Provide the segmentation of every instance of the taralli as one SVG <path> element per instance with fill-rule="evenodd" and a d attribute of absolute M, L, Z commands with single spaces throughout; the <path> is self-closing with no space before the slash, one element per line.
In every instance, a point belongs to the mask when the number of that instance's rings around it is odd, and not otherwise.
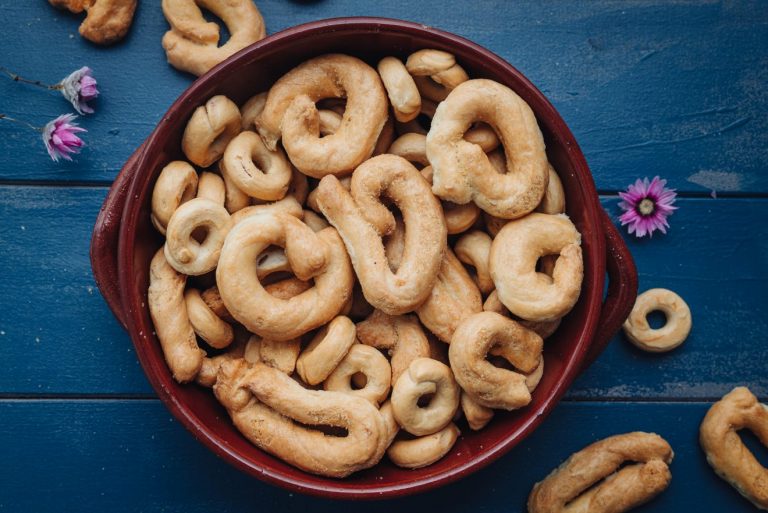
<path fill-rule="evenodd" d="M 247 342 L 241 337 L 237 337 L 225 352 L 212 357 L 207 357 L 203 358 L 203 362 L 199 372 L 195 378 L 196 383 L 204 387 L 211 388 L 216 383 L 219 370 L 223 363 L 232 360 L 243 358 L 247 349 Z"/>
<path fill-rule="evenodd" d="M 378 62 L 378 71 L 386 90 L 396 118 L 399 122 L 407 122 L 416 118 L 420 112 L 421 106 L 421 97 L 414 81 L 406 68 L 400 60 L 394 57 L 386 57 Z"/>
<path fill-rule="evenodd" d="M 167 363 L 175 379 L 181 383 L 192 381 L 202 366 L 205 352 L 198 347 L 194 331 L 189 319 L 184 299 L 184 291 L 186 276 L 177 272 L 166 260 L 164 252 L 161 248 L 154 256 L 150 264 L 150 274 L 148 294 L 148 304 L 151 317 Z"/>
<path fill-rule="evenodd" d="M 300 355 L 296 365 L 296 371 L 304 382 L 310 385 L 316 385 L 323 382 L 334 370 L 343 359 L 356 341 L 356 328 L 350 319 L 344 316 L 338 316 L 316 334 L 310 343 Z"/>
<path fill-rule="evenodd" d="M 250 131 L 244 131 L 235 137 L 227 146 L 222 159 L 221 171 L 241 190 L 250 196 L 265 201 L 275 201 L 283 198 L 286 194 L 291 181 L 292 173 L 290 162 L 279 146 L 273 152 L 265 146 L 258 134 Z"/>
<path fill-rule="evenodd" d="M 162 45 L 166 52 L 168 62 L 177 69 L 199 76 L 238 51 L 266 37 L 264 21 L 258 9 L 252 0 L 162 0 L 163 12 L 171 27 L 162 40 Z M 223 45 L 219 46 L 219 28 L 217 24 L 204 20 L 200 7 L 212 12 L 226 24 L 230 37 Z"/>
<path fill-rule="evenodd" d="M 304 470 L 315 474 L 340 478 L 375 464 L 381 443 L 389 434 L 385 420 L 376 407 L 367 400 L 344 393 L 307 390 L 284 373 L 260 363 L 254 364 L 249 368 L 243 360 L 233 360 L 222 365 L 214 390 L 217 397 L 228 410 L 236 427 L 256 446 Z M 327 436 L 321 431 L 307 428 L 303 425 L 337 427 L 346 430 L 346 436 Z"/>
<path fill-rule="evenodd" d="M 192 288 L 185 290 L 184 297 L 186 307 L 190 322 L 196 334 L 212 347 L 217 348 L 223 348 L 229 346 L 232 342 L 234 337 L 232 326 L 214 313 L 203 300 L 199 290 Z"/>
<path fill-rule="evenodd" d="M 483 79 L 476 79 L 462 83 L 439 105 L 427 137 L 427 156 L 434 170 L 433 192 L 441 198 L 461 204 L 473 201 L 482 209 L 494 216 L 511 219 L 520 217 L 532 211 L 540 202 L 545 192 L 548 180 L 547 158 L 544 149 L 544 142 L 532 110 L 514 91 L 494 81 Z M 490 124 L 498 134 L 507 155 L 507 174 L 498 174 L 480 147 L 464 140 L 464 134 L 477 120 Z"/>
<path fill-rule="evenodd" d="M 447 52 L 433 49 L 423 49 L 410 54 L 407 60 L 405 66 L 410 74 L 414 76 L 429 76 L 452 68 L 456 63 L 455 57 L 451 54 Z"/>
<path fill-rule="evenodd" d="M 457 441 L 460 431 L 455 424 L 451 423 L 440 431 L 426 436 L 409 440 L 395 440 L 387 451 L 387 455 L 394 464 L 401 467 L 413 469 L 421 468 L 432 464 L 444 457 Z"/>
<path fill-rule="evenodd" d="M 655 288 L 646 291 L 639 295 L 629 316 L 623 325 L 624 333 L 633 344 L 641 349 L 651 352 L 663 352 L 672 350 L 682 344 L 689 335 L 692 325 L 691 311 L 685 301 L 677 294 L 667 289 Z M 648 314 L 654 311 L 660 311 L 665 315 L 666 319 L 665 325 L 657 329 L 651 328 L 647 319 Z"/>
<path fill-rule="evenodd" d="M 380 79 L 375 70 L 359 59 L 341 54 L 331 54 L 318 57 L 305 62 L 284 75 L 271 88 L 263 111 L 257 121 L 258 129 L 268 148 L 275 149 L 280 138 L 293 164 L 304 174 L 318 178 L 329 174 L 340 175 L 349 174 L 371 155 L 388 116 L 386 95 Z M 345 97 L 347 101 L 341 125 L 334 134 L 320 138 L 318 113 L 315 103 L 319 100 L 331 97 Z"/>
<path fill-rule="evenodd" d="M 700 427 L 700 442 L 709 463 L 718 475 L 728 482 L 743 496 L 759 509 L 768 510 L 768 469 L 762 466 L 742 441 L 738 434 L 740 429 L 750 429 L 764 445 L 768 447 L 768 406 L 759 403 L 756 397 L 745 387 L 737 387 L 712 406 L 707 413 Z"/>
<path fill-rule="evenodd" d="M 655 433 L 633 432 L 613 436 L 594 443 L 569 457 L 565 462 L 542 481 L 535 485 L 528 499 L 528 513 L 563 513 L 567 512 L 602 513 L 622 513 L 650 500 L 667 488 L 672 477 L 668 465 L 673 460 L 673 451 L 667 442 Z"/>
<path fill-rule="evenodd" d="M 428 358 L 419 358 L 412 361 L 408 368 L 393 385 L 391 401 L 395 417 L 399 425 L 408 432 L 416 436 L 420 436 L 432 434 L 444 428 L 452 419 L 459 405 L 460 390 L 449 367 L 438 361 Z M 419 399 L 428 395 L 433 395 L 426 406 L 419 406 Z"/>
<path fill-rule="evenodd" d="M 353 344 L 346 355 L 334 370 L 326 379 L 324 383 L 325 390 L 342 392 L 362 397 L 377 405 L 385 400 L 389 394 L 391 383 L 391 369 L 388 361 L 380 352 L 372 347 L 361 344 Z M 357 389 L 353 388 L 352 383 L 353 376 L 358 373 L 365 376 L 365 385 Z"/>
<path fill-rule="evenodd" d="M 217 287 L 213 286 L 205 290 L 201 294 L 201 298 L 209 309 L 218 317 L 228 322 L 232 322 L 234 320 L 227 310 L 221 298 Z"/>
<path fill-rule="evenodd" d="M 464 138 L 467 142 L 478 145 L 486 154 L 497 149 L 501 143 L 498 137 L 492 127 L 484 123 L 477 123 L 465 133 Z"/>
<path fill-rule="evenodd" d="M 444 213 L 447 230 L 449 234 L 456 234 L 465 232 L 475 224 L 480 215 L 480 209 L 473 203 L 469 203 L 461 205 L 448 201 L 441 201 Z M 422 175 L 431 186 L 433 177 L 433 171 L 431 166 L 426 166 L 421 171 Z"/>
<path fill-rule="evenodd" d="M 485 407 L 473 399 L 471 395 L 468 394 L 462 391 L 460 399 L 460 405 L 470 429 L 477 431 L 482 429 L 491 421 L 494 416 L 494 412 L 493 409 Z"/>
<path fill-rule="evenodd" d="M 213 202 L 224 207 L 226 200 L 226 188 L 222 177 L 214 173 L 205 171 L 201 173 L 199 177 L 198 183 L 197 198 L 202 198 Z"/>
<path fill-rule="evenodd" d="M 256 120 L 263 110 L 267 97 L 268 92 L 262 92 L 251 97 L 240 107 L 241 119 L 241 127 L 243 131 L 251 131 L 256 130 L 255 123 Z"/>
<path fill-rule="evenodd" d="M 222 166 L 222 162 L 220 159 L 217 164 L 218 170 L 224 181 L 225 187 L 225 207 L 230 214 L 233 214 L 247 207 L 251 204 L 251 198 L 244 192 L 237 187 L 233 181 L 223 174 L 221 170 Z"/>
<path fill-rule="evenodd" d="M 306 225 L 310 227 L 313 231 L 318 232 L 330 226 L 330 224 L 321 216 L 310 210 L 304 210 L 303 216 L 303 220 Z"/>
<path fill-rule="evenodd" d="M 402 135 L 395 140 L 390 146 L 387 153 L 399 156 L 422 168 L 428 166 L 429 162 L 426 156 L 426 135 L 413 132 L 410 132 Z"/>
<path fill-rule="evenodd" d="M 173 161 L 164 167 L 157 179 L 152 194 L 151 206 L 152 210 L 151 219 L 154 226 L 161 234 L 165 235 L 167 225 L 176 209 L 182 204 L 194 198 L 197 194 L 198 180 L 198 175 L 191 165 L 183 161 Z"/>
<path fill-rule="evenodd" d="M 216 273 L 217 284 L 222 298 L 230 313 L 249 330 L 263 337 L 278 340 L 291 340 L 330 321 L 350 299 L 353 282 L 353 273 L 343 244 L 335 230 L 328 228 L 316 234 L 293 215 L 266 213 L 242 220 L 231 230 L 222 249 Z M 292 270 L 299 279 L 306 280 L 314 277 L 314 287 L 285 301 L 270 295 L 259 281 L 254 264 L 262 252 L 271 245 L 283 246 Z"/>
<path fill-rule="evenodd" d="M 261 339 L 258 344 L 259 361 L 284 373 L 289 375 L 293 373 L 301 348 L 301 340 L 298 338 L 285 341 L 277 341 L 269 339 Z"/>
<path fill-rule="evenodd" d="M 459 238 L 454 246 L 454 252 L 459 261 L 474 268 L 475 272 L 472 277 L 483 295 L 487 295 L 496 288 L 490 275 L 489 264 L 490 250 L 492 243 L 491 237 L 485 233 L 477 230 L 465 234 Z"/>
<path fill-rule="evenodd" d="M 416 319 L 410 315 L 391 316 L 375 309 L 372 314 L 365 320 L 357 324 L 357 337 L 363 344 L 385 351 L 389 354 L 392 374 L 391 383 L 396 383 L 401 374 L 407 370 L 413 360 L 430 356 L 429 343 L 421 327 Z"/>
<path fill-rule="evenodd" d="M 190 275 L 200 275 L 212 271 L 217 265 L 222 247 L 233 222 L 224 206 L 204 198 L 196 198 L 183 204 L 175 211 L 168 224 L 166 234 L 166 242 L 164 248 L 167 260 L 177 271 Z M 202 242 L 198 242 L 194 236 L 197 230 L 205 230 L 206 235 Z"/>
<path fill-rule="evenodd" d="M 198 107 L 193 113 L 185 128 L 182 138 L 182 149 L 186 157 L 193 163 L 204 168 L 209 167 L 221 157 L 230 141 L 240 132 L 241 118 L 239 109 L 233 102 L 223 95 L 218 95 L 209 99 L 204 106 Z"/>
<path fill-rule="evenodd" d="M 543 345 L 541 337 L 512 320 L 492 312 L 481 312 L 470 317 L 460 324 L 453 335 L 449 350 L 450 365 L 456 380 L 464 391 L 471 395 L 474 400 L 485 407 L 512 410 L 527 405 L 532 398 L 526 383 L 526 374 L 533 372 L 540 362 Z M 485 357 L 493 345 L 499 348 L 499 353 L 520 372 L 494 367 Z"/>
<path fill-rule="evenodd" d="M 497 313 L 509 317 L 518 322 L 525 327 L 535 332 L 544 339 L 549 338 L 557 329 L 560 325 L 562 318 L 558 318 L 546 321 L 531 321 L 525 320 L 513 315 L 509 311 L 501 302 L 498 298 L 498 294 L 495 289 L 488 296 L 483 304 L 483 310 Z"/>
<path fill-rule="evenodd" d="M 349 253 L 366 299 L 373 306 L 391 315 L 396 315 L 410 311 L 428 297 L 437 277 L 446 243 L 447 234 L 441 208 L 436 198 L 430 194 L 428 185 L 414 167 L 403 158 L 392 155 L 382 155 L 370 159 L 356 169 L 352 177 L 351 194 L 345 190 L 334 176 L 323 177 L 318 187 L 317 204 L 327 219 L 339 232 Z M 404 249 L 401 264 L 395 274 L 389 269 L 381 237 L 395 229 L 395 218 L 381 201 L 380 196 L 385 196 L 393 201 L 402 213 L 406 229 Z"/>
<path fill-rule="evenodd" d="M 490 256 L 490 272 L 501 302 L 514 314 L 526 320 L 539 321 L 552 320 L 563 316 L 574 306 L 580 294 L 583 275 L 583 264 L 580 233 L 566 216 L 533 213 L 525 217 L 507 223 L 493 240 Z M 551 279 L 536 270 L 536 263 L 541 256 L 559 254 Z"/>
<path fill-rule="evenodd" d="M 257 216 L 263 214 L 285 214 L 296 218 L 301 219 L 303 215 L 303 211 L 300 203 L 291 196 L 288 196 L 276 202 L 254 205 L 243 208 L 232 214 L 232 224 L 236 225 L 246 218 Z"/>
<path fill-rule="evenodd" d="M 446 248 L 442 261 L 438 278 L 428 297 L 415 311 L 423 325 L 444 342 L 450 343 L 457 327 L 467 318 L 482 311 L 482 298 L 479 290 L 466 270 L 450 249 Z"/>
<path fill-rule="evenodd" d="M 548 169 L 549 180 L 545 194 L 540 203 L 534 211 L 552 215 L 565 213 L 565 195 L 562 183 L 557 173 L 550 163 Z"/>
<path fill-rule="evenodd" d="M 74 13 L 79 13 L 85 10 L 88 14 L 78 29 L 81 36 L 96 44 L 107 45 L 112 44 L 122 39 L 130 28 L 138 0 L 49 0 L 50 4 L 58 8 L 64 8 Z"/>
<path fill-rule="evenodd" d="M 427 99 L 434 102 L 440 102 L 446 99 L 450 92 L 448 89 L 437 83 L 428 76 L 415 76 L 413 78 L 415 83 L 422 98 L 422 100 Z"/>

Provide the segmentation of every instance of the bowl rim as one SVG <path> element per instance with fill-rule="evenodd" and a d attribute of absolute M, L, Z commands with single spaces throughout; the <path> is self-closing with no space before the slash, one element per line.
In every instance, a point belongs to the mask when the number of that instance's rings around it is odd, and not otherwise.
<path fill-rule="evenodd" d="M 585 223 L 592 227 L 593 262 L 600 293 L 591 295 L 581 327 L 581 332 L 570 359 L 566 361 L 560 378 L 549 395 L 522 426 L 509 432 L 496 446 L 453 468 L 397 485 L 377 484 L 351 485 L 342 480 L 327 479 L 322 483 L 309 482 L 296 476 L 310 475 L 299 469 L 294 469 L 294 475 L 257 466 L 224 443 L 201 422 L 197 420 L 186 404 L 178 399 L 164 381 L 164 374 L 170 374 L 164 360 L 159 362 L 143 348 L 154 343 L 150 338 L 151 330 L 137 329 L 141 324 L 140 312 L 144 309 L 141 297 L 132 294 L 131 279 L 135 271 L 133 264 L 135 235 L 141 204 L 133 199 L 140 196 L 141 180 L 132 179 L 120 225 L 118 245 L 118 276 L 120 284 L 120 297 L 125 313 L 127 328 L 146 376 L 162 401 L 177 420 L 211 451 L 240 470 L 267 482 L 301 493 L 334 499 L 378 499 L 400 497 L 433 489 L 453 482 L 488 465 L 506 453 L 535 430 L 549 414 L 578 374 L 597 328 L 605 276 L 605 238 L 599 215 L 599 198 L 586 160 L 568 126 L 551 103 L 520 71 L 491 51 L 463 37 L 419 23 L 380 17 L 342 17 L 312 21 L 277 32 L 233 55 L 193 82 L 170 106 L 146 141 L 135 168 L 137 176 L 147 167 L 148 157 L 164 138 L 163 134 L 169 130 L 171 113 L 188 103 L 217 80 L 218 73 L 238 67 L 255 53 L 286 42 L 327 32 L 366 31 L 373 33 L 390 32 L 425 35 L 452 45 L 457 45 L 481 55 L 489 67 L 502 68 L 505 74 L 513 75 L 548 113 L 550 122 L 567 150 L 568 157 L 580 179 L 579 184 L 585 199 L 584 208 Z"/>

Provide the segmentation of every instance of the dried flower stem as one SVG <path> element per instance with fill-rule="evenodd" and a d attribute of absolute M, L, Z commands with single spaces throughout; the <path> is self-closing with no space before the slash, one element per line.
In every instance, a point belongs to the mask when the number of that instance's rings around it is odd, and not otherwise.
<path fill-rule="evenodd" d="M 3 119 L 21 124 L 26 126 L 36 131 L 41 132 L 42 132 L 42 128 L 41 127 L 37 127 L 25 121 L 16 119 L 1 113 L 0 114 L 0 119 Z"/>
<path fill-rule="evenodd" d="M 40 81 L 30 80 L 23 77 L 0 65 L 0 72 L 5 74 L 14 81 L 28 84 L 33 85 L 50 90 L 61 90 L 61 84 L 52 85 L 46 84 Z"/>

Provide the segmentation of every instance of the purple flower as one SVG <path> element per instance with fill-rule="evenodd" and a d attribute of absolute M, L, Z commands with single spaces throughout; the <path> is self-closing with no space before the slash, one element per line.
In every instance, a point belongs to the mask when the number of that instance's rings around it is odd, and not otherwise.
<path fill-rule="evenodd" d="M 60 82 L 57 87 L 61 89 L 62 94 L 74 107 L 76 111 L 80 114 L 86 113 L 90 114 L 95 111 L 86 103 L 95 99 L 99 94 L 96 81 L 91 75 L 92 71 L 89 67 L 85 66 L 72 73 Z"/>
<path fill-rule="evenodd" d="M 48 152 L 53 161 L 57 162 L 60 157 L 68 160 L 72 160 L 70 154 L 79 152 L 84 145 L 83 141 L 75 134 L 78 132 L 86 132 L 86 130 L 78 126 L 73 122 L 76 117 L 72 114 L 65 114 L 58 117 L 45 125 L 42 130 L 42 135 L 43 141 Z"/>
<path fill-rule="evenodd" d="M 629 225 L 628 232 L 638 237 L 651 236 L 656 229 L 666 234 L 666 229 L 669 225 L 666 218 L 678 208 L 671 205 L 675 202 L 676 194 L 675 190 L 666 188 L 666 181 L 657 176 L 650 181 L 647 177 L 642 180 L 638 179 L 635 183 L 629 186 L 626 192 L 620 192 L 619 195 L 623 201 L 619 202 L 619 207 L 625 211 L 620 217 L 622 226 Z"/>

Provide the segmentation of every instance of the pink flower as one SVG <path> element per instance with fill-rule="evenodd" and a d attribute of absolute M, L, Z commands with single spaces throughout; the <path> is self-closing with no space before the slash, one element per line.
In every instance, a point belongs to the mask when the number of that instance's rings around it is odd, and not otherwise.
<path fill-rule="evenodd" d="M 95 99 L 99 94 L 96 81 L 91 75 L 92 71 L 89 67 L 85 66 L 72 73 L 60 82 L 57 87 L 61 89 L 62 94 L 74 107 L 79 114 L 92 113 L 95 111 L 86 103 Z"/>
<path fill-rule="evenodd" d="M 58 117 L 45 125 L 42 130 L 42 135 L 43 141 L 48 152 L 53 161 L 57 162 L 60 157 L 68 160 L 72 160 L 69 154 L 77 154 L 84 145 L 83 141 L 75 134 L 78 132 L 86 132 L 86 130 L 78 126 L 73 122 L 76 117 L 72 114 L 65 114 Z"/>
<path fill-rule="evenodd" d="M 619 195 L 623 201 L 619 202 L 619 207 L 625 211 L 620 217 L 622 226 L 629 225 L 628 232 L 638 237 L 642 237 L 646 235 L 652 236 L 653 232 L 657 229 L 666 234 L 666 230 L 669 226 L 667 219 L 678 207 L 672 206 L 675 201 L 676 195 L 675 190 L 666 188 L 666 181 L 657 176 L 650 181 L 647 177 L 642 180 L 638 179 L 635 183 L 629 186 L 626 192 L 620 192 Z"/>

